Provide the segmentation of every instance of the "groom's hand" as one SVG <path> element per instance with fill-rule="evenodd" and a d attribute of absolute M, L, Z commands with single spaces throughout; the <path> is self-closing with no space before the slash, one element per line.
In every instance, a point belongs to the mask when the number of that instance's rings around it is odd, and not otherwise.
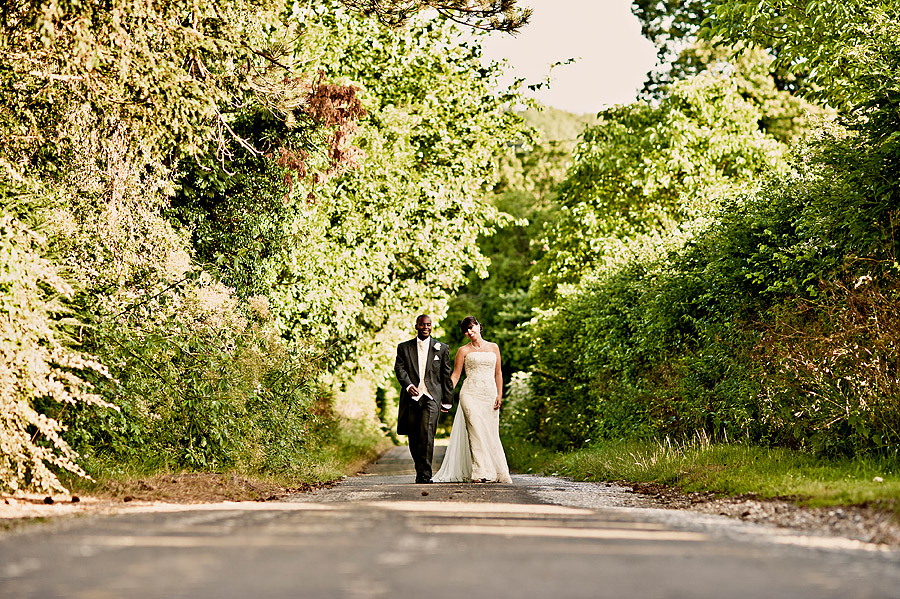
<path fill-rule="evenodd" d="M 407 390 L 407 392 L 413 397 L 417 397 L 420 393 L 420 392 L 415 386 L 411 385 L 410 386 Z"/>

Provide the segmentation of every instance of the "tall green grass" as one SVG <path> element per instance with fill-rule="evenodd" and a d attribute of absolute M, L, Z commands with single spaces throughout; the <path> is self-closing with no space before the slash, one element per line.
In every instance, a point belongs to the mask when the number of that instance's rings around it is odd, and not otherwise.
<path fill-rule="evenodd" d="M 327 434 L 320 435 L 314 444 L 299 448 L 291 454 L 284 453 L 280 456 L 285 462 L 285 467 L 278 469 L 256 468 L 240 463 L 217 469 L 217 473 L 237 476 L 290 488 L 336 480 L 346 475 L 352 475 L 393 444 L 391 440 L 367 423 L 351 421 L 336 421 Z M 65 473 L 60 478 L 71 494 L 89 494 L 123 481 L 141 480 L 160 474 L 175 474 L 186 471 L 176 466 L 150 461 L 129 461 L 118 463 L 110 455 L 94 457 L 87 465 L 89 470 L 95 473 L 93 480 Z"/>
<path fill-rule="evenodd" d="M 825 458 L 790 449 L 734 444 L 715 444 L 702 437 L 689 442 L 675 443 L 668 441 L 627 441 L 603 443 L 567 453 L 557 453 L 521 440 L 505 439 L 504 444 L 511 467 L 517 471 L 568 476 L 579 481 L 619 481 L 666 484 L 686 492 L 714 492 L 721 495 L 753 494 L 762 498 L 788 498 L 809 506 L 852 505 L 872 505 L 900 512 L 900 463 L 893 459 L 877 457 Z"/>

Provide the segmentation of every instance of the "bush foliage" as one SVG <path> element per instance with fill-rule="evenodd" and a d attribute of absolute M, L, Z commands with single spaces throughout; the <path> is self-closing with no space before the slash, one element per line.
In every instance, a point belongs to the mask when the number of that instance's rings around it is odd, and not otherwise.
<path fill-rule="evenodd" d="M 900 447 L 898 207 L 900 203 L 900 3 L 812 1 L 800 7 L 770 0 L 636 1 L 634 11 L 671 65 L 651 75 L 641 101 L 604 110 L 595 118 L 547 114 L 530 120 L 568 139 L 574 122 L 583 130 L 573 151 L 570 139 L 539 140 L 510 107 L 522 101 L 515 89 L 498 91 L 499 66 L 483 63 L 478 38 L 462 41 L 447 20 L 409 20 L 426 7 L 464 23 L 509 31 L 530 17 L 510 0 L 447 3 L 370 0 L 168 2 L 111 0 L 99 11 L 91 2 L 41 1 L 14 4 L 0 14 L 0 293 L 0 489 L 62 490 L 58 475 L 184 469 L 293 473 L 318 447 L 341 438 L 326 381 L 361 371 L 384 382 L 396 343 L 416 312 L 454 319 L 475 312 L 504 348 L 509 394 L 507 432 L 558 449 L 613 439 L 670 437 L 752 441 L 832 454 L 896 453 Z"/>
<path fill-rule="evenodd" d="M 602 235 L 583 236 L 577 219 L 565 220 L 572 235 L 561 235 L 558 223 L 553 231 L 538 283 L 573 282 L 554 299 L 544 285 L 535 290 L 545 303 L 532 328 L 536 362 L 529 396 L 514 417 L 527 423 L 525 436 L 558 449 L 608 439 L 671 436 L 686 439 L 701 431 L 710 438 L 777 444 L 829 454 L 896 453 L 900 447 L 896 302 L 900 288 L 896 239 L 898 235 L 898 63 L 900 35 L 894 7 L 867 15 L 841 10 L 841 16 L 853 21 L 831 48 L 803 55 L 819 38 L 784 48 L 780 64 L 806 56 L 814 63 L 840 57 L 856 77 L 852 85 L 843 77 L 834 83 L 835 106 L 850 105 L 793 148 L 786 169 L 777 163 L 749 174 L 722 172 L 733 192 L 724 192 L 709 175 L 694 189 L 679 182 L 671 205 L 683 211 L 662 227 L 654 191 L 663 178 L 647 167 L 637 176 L 616 178 L 620 164 L 597 159 L 629 144 L 615 138 L 601 153 L 581 151 L 564 185 L 566 206 L 592 206 L 591 220 L 611 205 L 613 216 L 595 219 L 603 227 L 616 226 L 601 244 Z M 669 161 L 657 163 L 644 151 L 641 163 L 683 177 L 686 170 Z M 701 197 L 713 197 L 697 215 L 683 212 Z M 717 31 L 735 41 L 744 34 L 731 24 Z M 673 84 L 658 106 L 664 107 L 686 82 Z M 616 224 L 637 214 L 644 231 Z M 676 138 L 668 151 L 685 153 L 692 149 Z M 611 136 L 621 122 L 601 125 L 601 134 Z M 706 133 L 720 139 L 728 129 L 718 126 Z M 606 181 L 611 189 L 596 194 L 597 181 Z M 588 129 L 583 142 L 586 147 L 598 134 Z M 636 140 L 653 129 L 638 124 Z M 828 97 L 829 88 L 817 88 L 815 98 Z M 875 31 L 862 36 L 862 22 Z M 753 147 L 737 139 L 738 147 Z"/>
<path fill-rule="evenodd" d="M 475 240 L 505 218 L 478 199 L 496 171 L 494 157 L 520 127 L 520 119 L 503 108 L 516 94 L 496 91 L 497 67 L 481 65 L 478 41 L 461 44 L 452 25 L 441 19 L 392 28 L 348 9 L 358 3 L 323 0 L 303 5 L 291 2 L 114 2 L 99 9 L 89 2 L 21 2 L 0 13 L 0 166 L 3 329 L 0 489 L 62 490 L 57 475 L 187 469 L 295 474 L 322 445 L 354 443 L 342 436 L 324 375 L 365 370 L 378 377 L 388 369 L 400 322 L 425 309 L 439 313 L 467 267 L 485 267 Z M 467 5 L 441 6 L 445 13 L 486 28 L 516 29 L 529 16 L 513 2 L 488 1 L 475 13 Z M 433 3 L 405 7 L 393 0 L 378 0 L 361 7 L 391 21 L 406 21 Z"/>
<path fill-rule="evenodd" d="M 27 221 L 34 217 L 26 195 L 18 188 L 3 198 L 7 211 L 0 218 L 0 376 L 0 490 L 15 491 L 29 487 L 45 491 L 63 490 L 55 473 L 65 471 L 84 476 L 88 475 L 77 461 L 78 455 L 64 436 L 66 428 L 60 421 L 49 416 L 35 404 L 34 398 L 42 398 L 60 411 L 81 408 L 109 409 L 114 407 L 99 396 L 82 373 L 89 372 L 107 381 L 109 376 L 106 366 L 82 352 L 72 349 L 68 342 L 67 319 L 70 313 L 65 304 L 73 295 L 73 288 L 59 273 L 57 267 L 43 256 L 45 240 Z"/>

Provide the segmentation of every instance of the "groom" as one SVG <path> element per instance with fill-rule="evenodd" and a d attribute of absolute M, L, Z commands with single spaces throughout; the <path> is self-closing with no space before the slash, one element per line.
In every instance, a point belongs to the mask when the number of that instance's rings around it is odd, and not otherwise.
<path fill-rule="evenodd" d="M 419 315 L 416 320 L 417 337 L 398 346 L 394 369 L 401 388 L 397 434 L 408 435 L 409 446 L 416 470 L 416 484 L 431 484 L 434 441 L 440 410 L 448 411 L 452 403 L 453 386 L 451 380 L 453 366 L 450 358 L 448 346 L 431 339 L 432 321 L 428 315 Z"/>

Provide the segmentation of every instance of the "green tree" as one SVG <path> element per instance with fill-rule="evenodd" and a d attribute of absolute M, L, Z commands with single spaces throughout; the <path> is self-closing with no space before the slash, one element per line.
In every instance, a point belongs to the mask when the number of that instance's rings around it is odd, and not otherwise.
<path fill-rule="evenodd" d="M 486 266 L 475 239 L 506 219 L 480 199 L 495 177 L 495 157 L 518 135 L 521 119 L 503 109 L 512 96 L 493 92 L 498 72 L 481 65 L 478 45 L 456 46 L 452 27 L 436 24 L 398 31 L 324 4 L 301 15 L 320 54 L 316 65 L 327 77 L 356 86 L 370 116 L 362 121 L 353 141 L 361 151 L 356 167 L 331 177 L 285 183 L 285 169 L 272 159 L 234 149 L 236 160 L 213 172 L 192 167 L 186 174 L 176 206 L 193 230 L 199 259 L 217 266 L 218 273 L 243 296 L 262 292 L 270 297 L 273 311 L 285 334 L 300 337 L 310 335 L 332 348 L 332 365 L 349 362 L 359 366 L 361 355 L 385 351 L 372 341 L 420 309 L 441 313 L 449 293 L 460 283 L 467 268 Z M 256 119 L 251 123 L 254 139 L 271 139 L 277 132 L 272 123 Z"/>
<path fill-rule="evenodd" d="M 717 43 L 729 45 L 739 49 L 755 45 L 769 50 L 775 58 L 774 67 L 779 71 L 803 80 L 797 90 L 811 98 L 844 110 L 857 103 L 864 97 L 857 83 L 860 78 L 869 75 L 863 68 L 867 62 L 860 59 L 859 47 L 872 47 L 865 41 L 877 27 L 872 27 L 881 19 L 896 19 L 898 7 L 896 2 L 887 1 L 874 8 L 871 3 L 860 0 L 841 2 L 822 0 L 800 3 L 771 0 L 725 0 L 716 3 L 711 15 L 704 23 L 701 35 Z"/>
<path fill-rule="evenodd" d="M 657 46 L 658 55 L 661 61 L 668 62 L 678 55 L 681 46 L 687 44 L 693 38 L 703 22 L 709 16 L 713 0 L 632 0 L 632 11 L 641 23 L 642 34 Z"/>
<path fill-rule="evenodd" d="M 673 85 L 667 96 L 656 105 L 643 102 L 608 109 L 600 114 L 600 123 L 586 130 L 576 151 L 575 163 L 560 188 L 560 214 L 548 227 L 542 242 L 544 252 L 536 264 L 535 295 L 541 302 L 552 301 L 560 285 L 577 283 L 586 272 L 621 258 L 622 241 L 667 231 L 710 212 L 725 193 L 748 183 L 756 174 L 780 163 L 786 148 L 759 129 L 760 110 L 742 97 L 732 76 L 706 73 Z"/>
<path fill-rule="evenodd" d="M 633 11 L 641 22 L 643 34 L 657 45 L 660 61 L 658 67 L 649 73 L 643 89 L 643 96 L 652 101 L 665 97 L 667 88 L 675 82 L 709 70 L 717 71 L 724 69 L 732 71 L 741 94 L 761 109 L 760 128 L 786 143 L 797 141 L 809 132 L 809 115 L 821 115 L 822 109 L 796 95 L 797 88 L 802 85 L 802 76 L 779 67 L 770 49 L 753 45 L 736 54 L 731 47 L 714 44 L 707 40 L 698 38 L 701 27 L 714 13 L 719 3 L 708 0 L 698 0 L 683 2 L 637 0 L 633 4 Z"/>
<path fill-rule="evenodd" d="M 78 460 L 78 455 L 64 437 L 65 427 L 56 419 L 47 417 L 36 400 L 52 403 L 58 409 L 73 409 L 85 405 L 114 408 L 97 394 L 83 373 L 109 377 L 107 368 L 82 352 L 72 349 L 68 340 L 71 324 L 64 302 L 73 295 L 73 288 L 60 274 L 58 268 L 46 258 L 45 237 L 36 231 L 37 223 L 26 190 L 5 188 L 0 184 L 0 270 L 0 415 L 0 489 L 7 492 L 35 489 L 46 493 L 64 490 L 58 478 L 60 470 L 87 477 Z"/>
<path fill-rule="evenodd" d="M 537 362 L 531 382 L 532 396 L 520 417 L 534 439 L 563 448 L 599 439 L 656 435 L 684 438 L 702 430 L 711 437 L 787 445 L 829 454 L 888 453 L 895 456 L 900 443 L 896 377 L 888 373 L 897 362 L 898 325 L 889 307 L 898 294 L 897 247 L 897 67 L 898 21 L 893 13 L 874 10 L 869 14 L 871 28 L 865 40 L 855 34 L 827 50 L 813 49 L 812 61 L 824 51 L 853 60 L 844 65 L 859 76 L 854 82 L 821 80 L 820 97 L 839 98 L 845 104 L 836 121 L 825 121 L 807 140 L 796 145 L 787 168 L 764 168 L 750 175 L 753 187 L 728 191 L 705 212 L 658 239 L 639 235 L 615 238 L 622 253 L 583 274 L 578 283 L 547 306 L 533 330 Z M 797 48 L 835 41 L 815 37 L 790 41 Z M 759 15 L 751 7 L 774 3 L 746 3 L 745 26 Z M 809 4 L 810 13 L 830 10 L 831 5 Z M 566 335 L 577 326 L 579 336 Z"/>
<path fill-rule="evenodd" d="M 201 468 L 235 462 L 234 447 L 253 447 L 257 428 L 236 429 L 249 399 L 280 398 L 280 409 L 307 403 L 315 393 L 308 385 L 319 355 L 299 341 L 290 357 L 271 337 L 270 323 L 254 328 L 248 321 L 258 269 L 250 269 L 241 298 L 192 264 L 191 237 L 214 230 L 191 221 L 192 231 L 169 218 L 175 178 L 189 161 L 213 170 L 207 180 L 211 187 L 240 183 L 253 202 L 225 216 L 268 210 L 293 188 L 297 206 L 311 206 L 298 190 L 314 186 L 318 198 L 337 197 L 327 210 L 301 215 L 310 222 L 275 239 L 290 242 L 316 289 L 274 293 L 272 307 L 285 331 L 307 314 L 329 314 L 328 325 L 350 329 L 354 318 L 382 319 L 382 308 L 364 294 L 348 297 L 349 310 L 344 311 L 337 295 L 359 281 L 349 275 L 346 289 L 322 291 L 350 260 L 362 260 L 348 249 L 353 237 L 340 237 L 329 220 L 344 217 L 336 175 L 356 156 L 349 143 L 354 121 L 364 114 L 353 86 L 323 79 L 315 62 L 328 41 L 328 26 L 317 23 L 313 32 L 297 21 L 303 9 L 290 2 L 113 2 L 100 5 L 63 0 L 11 3 L 0 9 L 0 190 L 21 189 L 47 226 L 48 242 L 28 246 L 28 264 L 50 264 L 76 284 L 66 300 L 81 322 L 77 342 L 99 356 L 117 380 L 101 380 L 86 366 L 85 384 L 92 381 L 103 396 L 123 405 L 121 417 L 84 410 L 57 410 L 24 373 L 14 395 L 33 412 L 21 411 L 0 432 L 3 442 L 34 424 L 29 414 L 74 424 L 67 436 L 84 445 L 138 458 L 142 448 L 154 447 L 171 464 Z M 474 24 L 510 29 L 525 16 L 503 1 L 500 14 L 460 15 Z M 274 228 L 265 221 L 246 238 L 219 222 L 216 238 L 202 240 L 209 248 L 241 240 L 243 247 Z M 51 266 L 17 282 L 11 290 L 56 285 Z M 471 203 L 473 221 L 453 220 L 448 237 L 460 241 L 481 219 L 483 211 Z M 421 300 L 422 289 L 406 278 L 390 288 L 407 303 Z M 33 314 L 50 331 L 58 313 L 38 296 Z M 428 296 L 441 302 L 455 275 L 442 276 L 440 264 L 430 274 L 442 284 Z M 471 206 L 461 195 L 472 179 L 451 190 L 450 212 Z M 27 473 L 17 466 L 3 470 L 4 483 L 28 484 Z M 397 112 L 385 104 L 383 138 L 392 139 Z M 311 321 L 294 335 L 325 331 L 327 339 L 346 338 Z M 339 5 L 321 3 L 311 9 L 352 19 Z M 225 171 L 225 164 L 267 173 L 270 178 Z M 393 200 L 378 204 L 384 221 L 392 220 Z M 35 342 L 54 348 L 64 337 L 45 335 Z M 273 411 L 270 420 L 296 422 L 288 412 Z M 69 381 L 75 381 L 77 359 L 64 364 Z M 460 163 L 439 175 L 452 180 L 463 169 Z M 72 456 L 58 443 L 59 467 Z M 312 299 L 315 310 L 304 312 L 299 303 Z M 336 241 L 329 246 L 324 231 L 332 231 Z M 440 198 L 433 186 L 423 195 Z M 427 242 L 416 239 L 420 256 Z M 53 364 L 44 376 L 56 376 Z M 360 227 L 361 238 L 373 229 Z"/>
<path fill-rule="evenodd" d="M 499 161 L 499 179 L 485 199 L 498 209 L 516 219 L 489 235 L 482 235 L 479 240 L 480 251 L 490 260 L 486 279 L 475 269 L 468 270 L 466 282 L 453 297 L 442 326 L 453 344 L 461 344 L 465 341 L 456 324 L 467 315 L 476 315 L 483 327 L 488 338 L 500 344 L 504 359 L 504 378 L 508 382 L 513 373 L 530 369 L 532 363 L 531 344 L 522 326 L 533 317 L 529 291 L 532 265 L 539 252 L 533 243 L 556 209 L 556 186 L 565 176 L 578 137 L 586 125 L 597 121 L 593 115 L 577 115 L 549 107 L 527 109 L 521 115 L 534 132 L 506 151 Z"/>
<path fill-rule="evenodd" d="M 530 8 L 520 9 L 516 6 L 517 0 L 443 0 L 345 0 L 344 4 L 360 9 L 365 15 L 374 15 L 386 25 L 393 26 L 405 24 L 422 10 L 433 9 L 444 18 L 479 29 L 514 32 L 526 24 L 532 13 Z"/>

